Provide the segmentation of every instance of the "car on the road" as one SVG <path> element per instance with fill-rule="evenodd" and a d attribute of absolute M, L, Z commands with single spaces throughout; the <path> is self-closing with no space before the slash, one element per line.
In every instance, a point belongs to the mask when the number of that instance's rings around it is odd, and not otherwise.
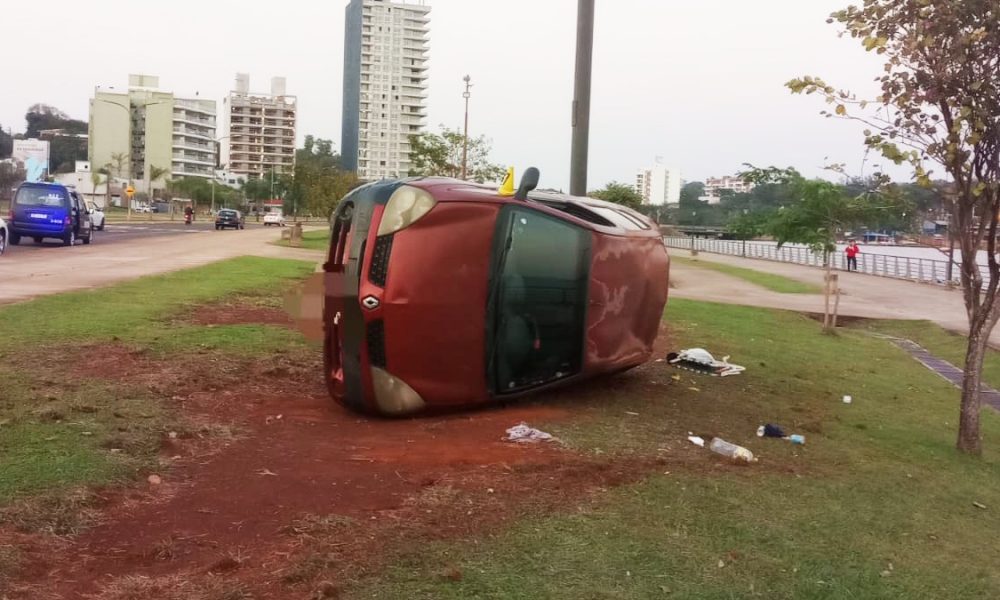
<path fill-rule="evenodd" d="M 92 202 L 88 201 L 86 204 L 94 228 L 102 232 L 105 228 L 106 217 L 101 207 Z"/>
<path fill-rule="evenodd" d="M 6 221 L 0 216 L 0 256 L 2 256 L 6 250 L 7 243 L 9 239 L 9 230 L 7 226 Z"/>
<path fill-rule="evenodd" d="M 263 218 L 263 224 L 266 226 L 276 225 L 277 226 L 283 227 L 286 225 L 285 220 L 283 214 L 279 211 L 272 211 L 265 214 Z"/>
<path fill-rule="evenodd" d="M 93 239 L 94 229 L 85 201 L 77 192 L 59 184 L 39 182 L 25 182 L 18 187 L 11 205 L 8 225 L 10 236 L 9 242 L 14 245 L 18 245 L 23 237 L 33 238 L 36 243 L 40 243 L 46 238 L 56 238 L 62 240 L 64 245 L 71 246 L 81 239 L 84 244 L 90 244 Z"/>
<path fill-rule="evenodd" d="M 217 212 L 215 223 L 215 229 L 218 230 L 228 228 L 241 229 L 245 229 L 245 218 L 241 212 L 233 209 L 222 209 Z"/>
<path fill-rule="evenodd" d="M 657 226 L 642 214 L 622 206 L 588 198 L 534 191 L 538 170 L 531 169 L 516 194 L 454 179 L 420 178 L 381 181 L 355 189 L 342 200 L 331 219 L 331 241 L 324 269 L 324 377 L 333 400 L 357 412 L 392 416 L 500 402 L 601 375 L 626 371 L 650 359 L 668 294 L 669 258 Z"/>

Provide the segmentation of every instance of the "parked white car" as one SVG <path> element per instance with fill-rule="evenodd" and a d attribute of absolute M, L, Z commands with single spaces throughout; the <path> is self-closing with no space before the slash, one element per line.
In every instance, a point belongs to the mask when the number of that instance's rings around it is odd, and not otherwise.
<path fill-rule="evenodd" d="M 286 223 L 283 214 L 279 212 L 269 212 L 264 215 L 263 222 L 265 226 L 277 225 L 278 226 L 284 227 Z"/>
<path fill-rule="evenodd" d="M 6 222 L 3 218 L 0 218 L 0 255 L 3 255 L 6 249 L 9 237 L 9 231 Z"/>
<path fill-rule="evenodd" d="M 105 228 L 105 220 L 106 218 L 102 208 L 91 202 L 87 202 L 87 207 L 91 217 L 91 221 L 94 228 L 102 232 Z"/>

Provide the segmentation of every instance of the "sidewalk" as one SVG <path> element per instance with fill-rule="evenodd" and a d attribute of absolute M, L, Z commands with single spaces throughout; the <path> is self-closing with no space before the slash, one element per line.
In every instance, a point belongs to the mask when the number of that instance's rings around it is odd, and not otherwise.
<path fill-rule="evenodd" d="M 960 290 L 882 277 L 837 271 L 842 289 L 839 315 L 880 319 L 929 320 L 949 330 L 965 334 L 969 327 Z M 821 295 L 795 294 L 783 294 L 770 291 L 740 279 L 711 270 L 674 263 L 671 267 L 672 297 L 818 313 L 823 313 L 823 299 Z M 819 268 L 787 263 L 759 260 L 702 252 L 696 257 L 700 261 L 726 264 L 779 275 L 823 287 L 825 270 Z M 991 344 L 1000 348 L 1000 328 L 991 335 Z M 691 257 L 688 251 L 672 249 L 671 254 L 678 257 Z"/>
<path fill-rule="evenodd" d="M 102 246 L 99 239 L 94 245 L 37 252 L 19 256 L 17 261 L 0 260 L 0 304 L 23 301 L 39 296 L 75 290 L 86 290 L 144 276 L 176 271 L 245 255 L 319 262 L 323 260 L 324 252 L 276 246 L 268 243 L 279 239 L 281 231 L 266 229 L 248 229 L 237 235 L 217 236 L 212 234 L 181 236 L 176 235 L 138 239 L 131 243 L 124 243 Z"/>

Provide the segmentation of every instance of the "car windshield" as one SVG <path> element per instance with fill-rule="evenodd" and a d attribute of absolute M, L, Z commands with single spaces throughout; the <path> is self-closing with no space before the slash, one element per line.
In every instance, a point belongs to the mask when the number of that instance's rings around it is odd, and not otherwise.
<path fill-rule="evenodd" d="M 589 267 L 589 235 L 582 229 L 554 218 L 530 210 L 514 209 L 503 216 L 498 230 L 492 305 L 492 343 L 488 360 L 493 372 L 494 384 L 498 393 L 509 393 L 577 374 L 581 370 Z"/>
<path fill-rule="evenodd" d="M 15 199 L 15 205 L 27 206 L 66 207 L 68 203 L 68 198 L 65 192 L 56 188 L 40 187 L 29 186 L 20 188 L 17 193 Z"/>

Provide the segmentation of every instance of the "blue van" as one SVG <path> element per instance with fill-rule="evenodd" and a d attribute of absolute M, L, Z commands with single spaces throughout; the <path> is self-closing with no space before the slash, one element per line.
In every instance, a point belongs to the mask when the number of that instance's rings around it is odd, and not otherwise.
<path fill-rule="evenodd" d="M 22 237 L 34 238 L 35 243 L 41 243 L 44 238 L 56 238 L 62 240 L 63 244 L 69 246 L 75 245 L 77 240 L 82 240 L 84 244 L 89 244 L 93 237 L 93 228 L 88 209 L 82 197 L 76 192 L 63 185 L 38 182 L 25 182 L 18 187 L 11 205 L 9 228 L 11 244 L 18 245 Z"/>

